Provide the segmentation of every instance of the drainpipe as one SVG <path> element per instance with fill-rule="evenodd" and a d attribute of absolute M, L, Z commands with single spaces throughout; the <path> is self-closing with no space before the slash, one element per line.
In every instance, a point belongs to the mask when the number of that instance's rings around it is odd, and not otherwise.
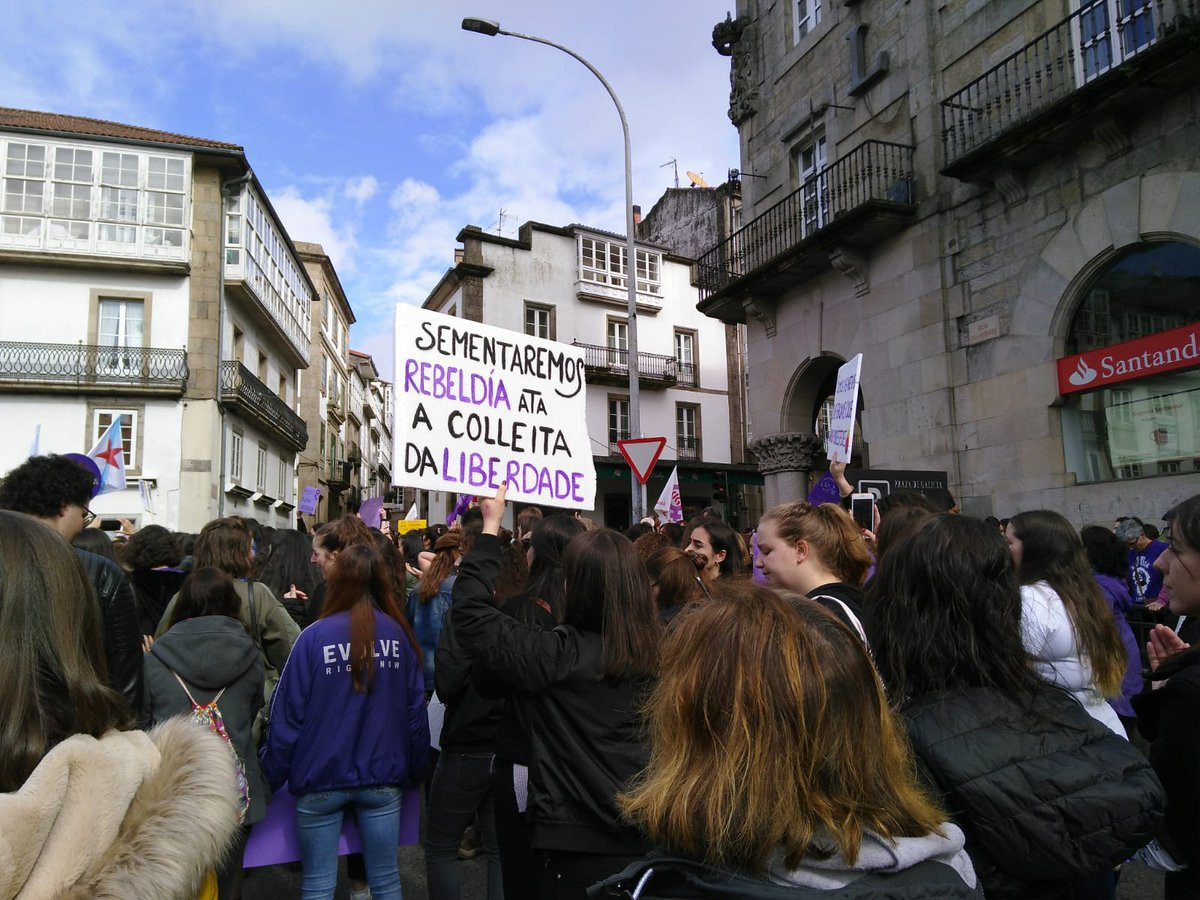
<path fill-rule="evenodd" d="M 218 491 L 218 517 L 223 517 L 225 509 L 225 485 L 227 454 L 227 443 L 225 439 L 225 423 L 226 411 L 220 395 L 220 383 L 223 358 L 223 334 L 225 315 L 225 254 L 227 234 L 227 217 L 225 211 L 225 203 L 226 199 L 237 195 L 253 176 L 249 168 L 244 174 L 221 183 L 220 190 L 219 213 L 220 219 L 218 257 L 218 324 L 216 370 L 217 380 L 215 399 L 219 414 L 220 447 Z"/>

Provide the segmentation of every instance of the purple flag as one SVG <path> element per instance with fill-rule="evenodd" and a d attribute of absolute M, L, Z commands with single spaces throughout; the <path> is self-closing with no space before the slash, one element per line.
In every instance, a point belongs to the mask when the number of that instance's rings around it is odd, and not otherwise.
<path fill-rule="evenodd" d="M 465 494 L 460 494 L 459 498 L 451 512 L 447 517 L 446 524 L 451 525 L 462 516 L 469 507 L 473 499 L 473 495 Z"/>
<path fill-rule="evenodd" d="M 831 474 L 828 472 L 819 479 L 810 492 L 807 499 L 810 504 L 817 505 L 827 502 L 837 504 L 841 503 L 841 495 L 836 482 Z"/>
<path fill-rule="evenodd" d="M 243 860 L 244 867 L 249 868 L 293 862 L 301 860 L 296 820 L 296 799 L 284 785 L 271 799 L 265 818 L 251 826 Z M 419 788 L 406 788 L 402 794 L 399 845 L 417 844 L 419 837 Z M 343 815 L 341 835 L 338 844 L 338 856 L 361 851 L 361 840 L 353 814 Z"/>
<path fill-rule="evenodd" d="M 313 486 L 308 486 L 304 488 L 298 507 L 299 514 L 311 515 L 315 514 L 320 497 L 321 492 L 320 488 Z"/>

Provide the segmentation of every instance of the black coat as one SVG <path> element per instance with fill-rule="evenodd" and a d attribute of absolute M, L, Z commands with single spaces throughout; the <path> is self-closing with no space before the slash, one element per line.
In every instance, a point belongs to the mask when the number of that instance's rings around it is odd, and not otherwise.
<path fill-rule="evenodd" d="M 495 739 L 504 706 L 504 699 L 482 696 L 475 682 L 471 657 L 461 646 L 451 619 L 447 618 L 440 633 L 435 655 L 435 685 L 438 697 L 446 707 L 439 744 L 442 752 L 479 753 L 492 753 L 495 749 Z"/>
<path fill-rule="evenodd" d="M 640 729 L 639 707 L 650 685 L 648 678 L 608 679 L 603 675 L 601 635 L 562 626 L 547 631 L 517 621 L 491 605 L 492 588 L 499 569 L 499 540 L 484 533 L 461 563 L 449 615 L 457 637 L 483 678 L 490 673 L 509 682 L 516 689 L 532 696 L 530 795 L 534 849 L 614 855 L 640 855 L 650 849 L 638 831 L 622 822 L 614 798 L 646 764 L 649 752 Z"/>
<path fill-rule="evenodd" d="M 1070 897 L 1071 883 L 1117 865 L 1154 837 L 1163 819 L 1164 791 L 1148 762 L 1126 741 L 1092 718 L 1070 695 L 1048 685 L 1019 704 L 991 688 L 967 688 L 941 696 L 920 698 L 901 712 L 923 775 L 966 837 L 966 845 L 988 900 Z"/>
<path fill-rule="evenodd" d="M 121 568 L 111 560 L 89 552 L 74 548 L 90 581 L 95 589 L 100 609 L 105 653 L 110 686 L 122 694 L 135 714 L 141 709 L 143 697 L 142 639 L 133 592 Z"/>
<path fill-rule="evenodd" d="M 1154 681 L 1165 682 L 1155 689 L 1148 689 L 1133 699 L 1139 727 L 1145 737 L 1150 740 L 1150 759 L 1166 790 L 1168 800 L 1165 842 L 1178 862 L 1189 864 L 1189 874 L 1195 884 L 1200 887 L 1200 651 L 1193 650 L 1166 662 L 1151 676 Z"/>

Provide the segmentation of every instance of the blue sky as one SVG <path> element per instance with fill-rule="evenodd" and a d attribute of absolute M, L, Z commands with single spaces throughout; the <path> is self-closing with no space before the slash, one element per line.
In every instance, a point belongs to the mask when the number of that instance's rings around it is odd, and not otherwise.
<path fill-rule="evenodd" d="M 677 159 L 680 179 L 691 169 L 717 185 L 738 162 L 737 133 L 726 117 L 729 65 L 711 46 L 711 28 L 733 5 L 732 0 L 612 0 L 603 4 L 533 0 L 342 0 L 261 0 L 158 3 L 0 0 L 8 40 L 0 61 L 0 105 L 102 118 L 241 144 L 294 239 L 322 243 L 332 258 L 357 316 L 351 346 L 375 354 L 384 372 L 391 370 L 390 326 L 395 303 L 419 303 L 453 261 L 456 233 L 469 223 L 495 232 L 504 209 L 504 233 L 514 237 L 517 224 L 532 219 L 557 224 L 580 222 L 624 232 L 623 155 L 617 114 L 599 82 L 579 63 L 552 48 L 504 37 L 483 37 L 459 29 L 464 15 L 497 19 L 505 29 L 548 37 L 587 57 L 611 81 L 627 112 L 632 136 L 635 202 L 648 210 L 675 178 L 667 160 Z"/>

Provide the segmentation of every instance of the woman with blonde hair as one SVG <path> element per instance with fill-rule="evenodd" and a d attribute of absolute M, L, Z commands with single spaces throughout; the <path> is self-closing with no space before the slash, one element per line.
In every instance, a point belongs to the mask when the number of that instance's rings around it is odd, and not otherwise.
<path fill-rule="evenodd" d="M 108 687 L 99 609 L 92 586 L 70 545 L 50 528 L 26 515 L 0 510 L 0 697 L 0 851 L 0 897 L 160 897 L 169 900 L 193 900 L 205 875 L 222 859 L 237 826 L 238 796 L 233 760 L 219 736 L 185 719 L 175 718 L 148 732 L 138 731 L 124 698 Z"/>
<path fill-rule="evenodd" d="M 1022 609 L 1021 628 L 1024 645 L 1034 660 L 1034 667 L 1042 678 L 1069 690 L 1088 713 L 1122 737 L 1127 736 L 1118 716 L 1105 698 L 1119 696 L 1128 661 L 1111 613 L 1094 578 L 1079 534 L 1066 518 L 1048 509 L 1017 513 L 1006 527 L 1006 537 L 1021 586 Z"/>
<path fill-rule="evenodd" d="M 980 897 L 962 834 L 916 784 L 909 746 L 888 708 L 880 682 L 862 642 L 832 614 L 806 599 L 788 600 L 751 582 L 717 583 L 711 600 L 680 614 L 665 643 L 659 680 L 646 705 L 651 751 L 648 767 L 619 801 L 625 817 L 643 829 L 662 851 L 682 858 L 642 860 L 613 880 L 631 884 L 653 867 L 648 886 L 653 895 L 686 896 L 669 890 L 687 883 L 690 896 L 808 897 L 831 891 L 842 897 Z M 763 881 L 779 887 L 764 892 Z M 704 891 L 718 884 L 724 893 Z"/>
<path fill-rule="evenodd" d="M 772 587 L 802 594 L 826 607 L 866 640 L 861 622 L 863 597 L 862 587 L 871 564 L 871 558 L 859 529 L 847 512 L 836 504 L 828 503 L 814 506 L 804 501 L 794 501 L 774 506 L 761 518 L 757 531 L 758 557 L 756 563 Z"/>

